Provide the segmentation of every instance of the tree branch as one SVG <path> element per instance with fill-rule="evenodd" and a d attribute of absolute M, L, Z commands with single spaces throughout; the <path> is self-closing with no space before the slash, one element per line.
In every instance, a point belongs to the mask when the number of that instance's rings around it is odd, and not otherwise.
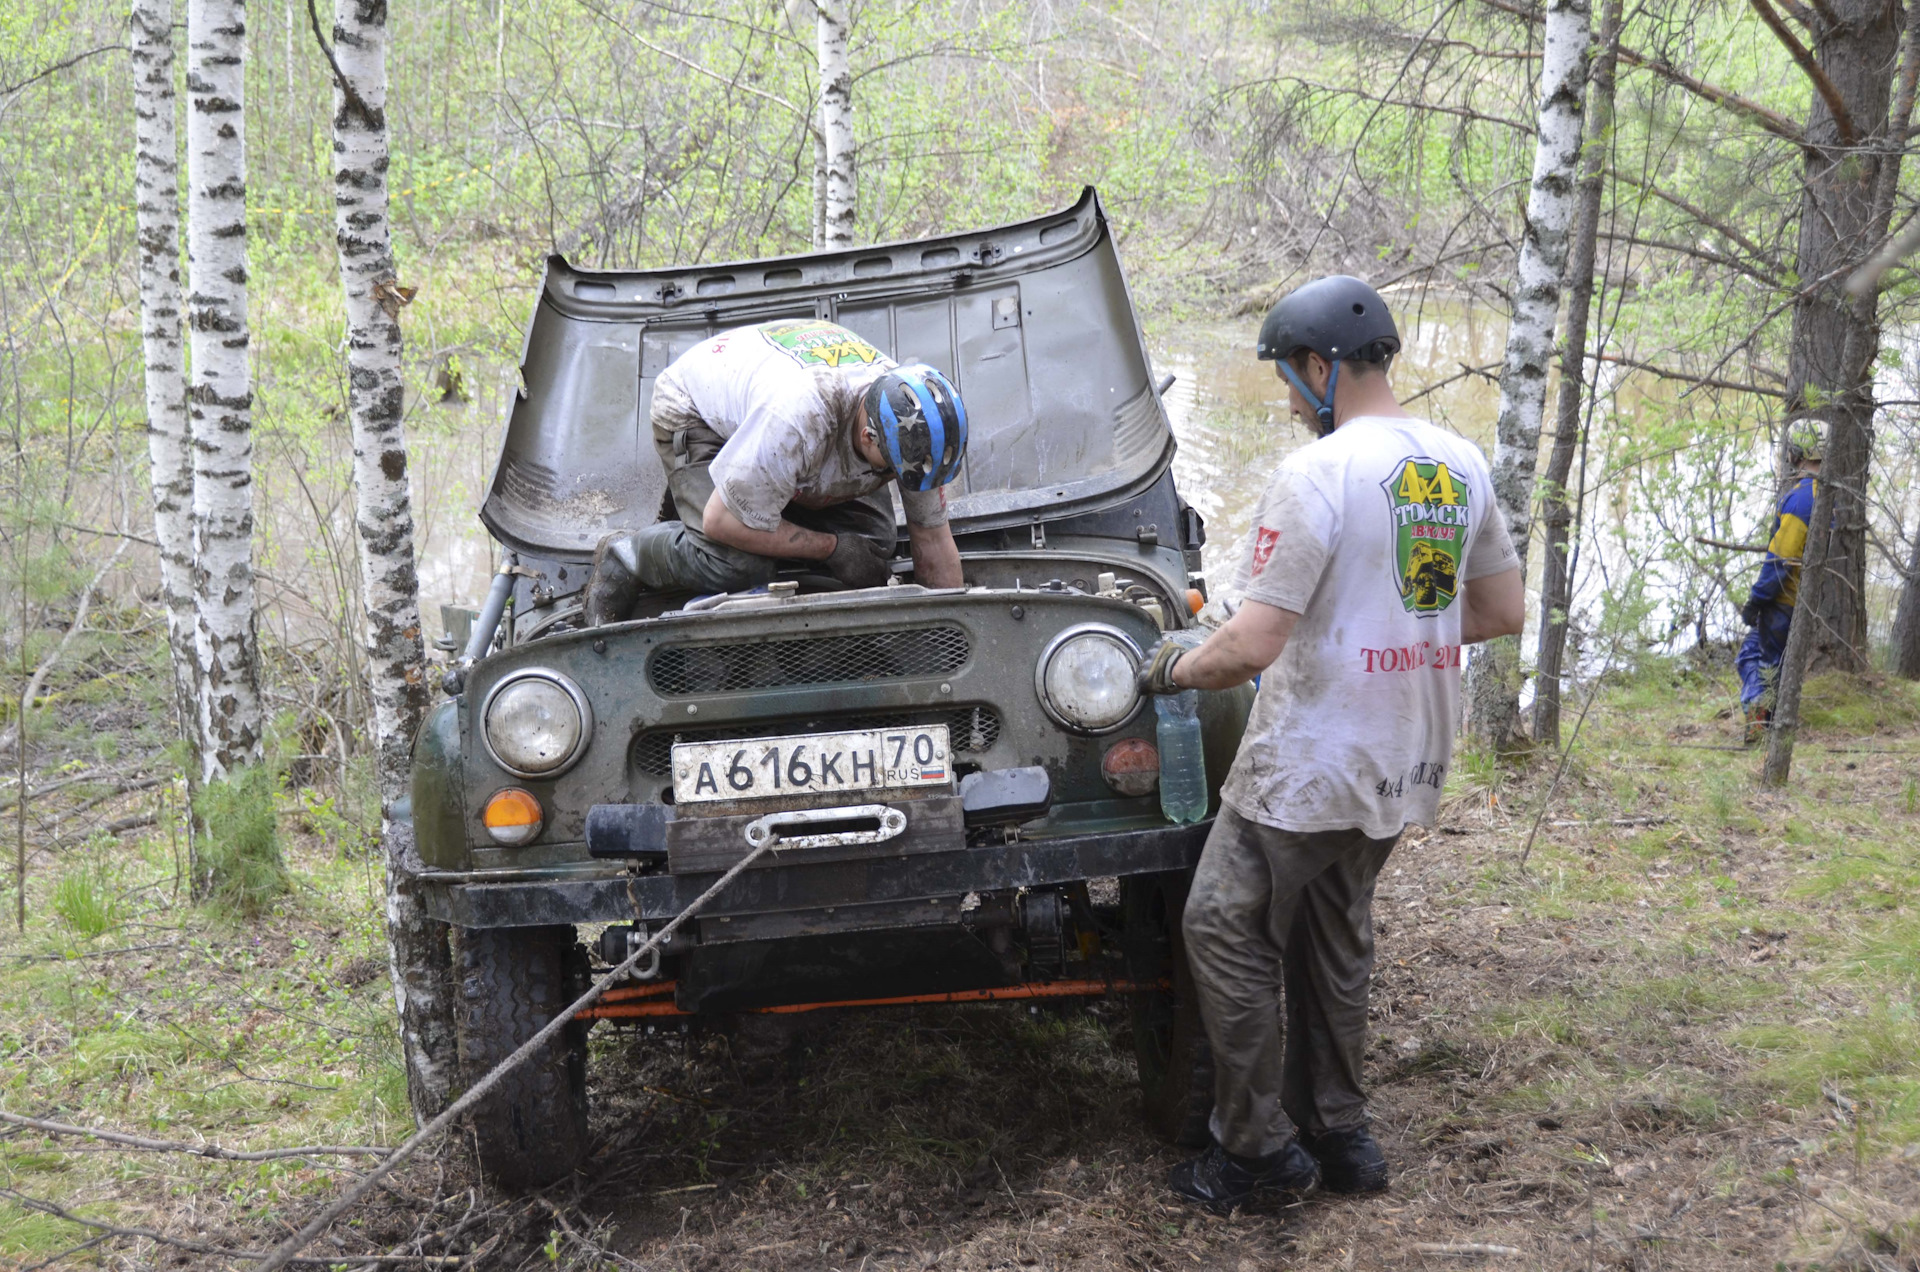
<path fill-rule="evenodd" d="M 1712 230 L 1735 244 L 1768 267 L 1777 275 L 1781 272 L 1781 262 L 1736 228 L 1682 197 L 1626 172 L 1610 170 L 1608 175 L 1617 182 L 1629 185 L 1655 197 L 1685 213 L 1703 226 Z"/>
<path fill-rule="evenodd" d="M 1691 257 L 1719 265 L 1746 275 L 1771 287 L 1783 285 L 1779 278 L 1736 258 L 1704 248 L 1698 248 L 1685 244 L 1602 231 L 1597 234 L 1600 239 L 1658 250 Z"/>
<path fill-rule="evenodd" d="M 341 1146 L 309 1146 L 257 1151 L 230 1150 L 214 1144 L 202 1144 L 148 1139 L 116 1131 L 83 1128 L 53 1121 L 30 1118 L 0 1110 L 0 1121 L 52 1135 L 79 1136 L 147 1151 L 185 1153 L 219 1160 L 256 1162 L 291 1158 L 333 1155 L 380 1156 L 388 1150 L 377 1147 Z"/>
<path fill-rule="evenodd" d="M 207 1256 L 255 1261 L 267 1259 L 265 1252 L 226 1249 L 205 1243 L 167 1235 L 152 1229 L 121 1226 L 81 1216 L 53 1202 L 30 1196 L 0 1185 L 0 1195 L 9 1198 L 24 1208 L 80 1225 L 112 1237 L 141 1239 Z M 280 1260 L 305 1266 L 332 1267 L 345 1264 L 365 1266 L 379 1264 L 458 1268 L 467 1262 L 467 1255 L 361 1254 L 336 1253 L 328 1256 L 296 1256 Z"/>
<path fill-rule="evenodd" d="M 1804 131 L 1789 118 L 1729 91 L 1687 74 L 1664 59 L 1642 54 L 1623 46 L 1618 53 L 1620 60 L 1644 69 L 1717 105 L 1747 116 L 1765 130 L 1802 147 L 1808 144 Z M 1536 9 L 1506 0 L 1479 0 L 1483 5 L 1535 22 L 1543 22 L 1543 15 Z"/>
<path fill-rule="evenodd" d="M 1812 82 L 1816 90 L 1826 103 L 1839 131 L 1840 145 L 1850 148 L 1857 144 L 1858 135 L 1850 114 L 1838 89 L 1820 67 L 1809 50 L 1797 39 L 1768 0 L 1750 0 L 1751 5 Z"/>
<path fill-rule="evenodd" d="M 11 84 L 0 86 L 0 98 L 10 97 L 32 84 L 100 54 L 126 51 L 126 46 L 121 43 L 98 47 L 79 53 L 49 65 L 19 81 Z"/>
<path fill-rule="evenodd" d="M 315 40 L 332 70 L 335 81 L 341 91 L 347 108 L 356 113 L 368 128 L 379 127 L 379 121 L 369 105 L 365 102 L 339 65 L 332 48 L 324 37 L 316 7 L 315 0 L 307 0 L 307 8 Z"/>
<path fill-rule="evenodd" d="M 1686 382 L 1705 387 L 1718 388 L 1785 400 L 1787 395 L 1782 391 L 1710 377 L 1697 376 L 1664 368 L 1655 364 L 1628 358 L 1621 355 L 1603 354 L 1598 356 L 1599 361 L 1621 365 L 1653 374 L 1660 378 Z"/>

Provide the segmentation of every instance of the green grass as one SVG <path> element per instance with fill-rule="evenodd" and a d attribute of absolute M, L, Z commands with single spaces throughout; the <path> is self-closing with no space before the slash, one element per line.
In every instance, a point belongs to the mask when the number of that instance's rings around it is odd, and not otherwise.
<path fill-rule="evenodd" d="M 262 763 L 241 770 L 227 779 L 207 783 L 198 794 L 195 807 L 205 831 L 199 846 L 196 865 L 201 893 L 221 907 L 247 918 L 258 917 L 274 899 L 286 891 L 289 881 L 281 851 L 275 798 L 282 780 L 274 765 Z"/>
<path fill-rule="evenodd" d="M 117 925 L 120 915 L 120 902 L 98 870 L 90 866 L 69 870 L 56 885 L 50 904 L 55 916 L 77 935 L 89 939 L 101 936 Z"/>
<path fill-rule="evenodd" d="M 1920 842 L 1914 831 L 1915 782 L 1898 752 L 1920 749 L 1920 691 L 1908 683 L 1829 675 L 1809 682 L 1806 719 L 1820 734 L 1798 750 L 1791 784 L 1774 792 L 1758 787 L 1759 752 L 1705 749 L 1731 741 L 1733 725 L 1717 717 L 1733 686 L 1714 677 L 1641 673 L 1602 690 L 1576 758 L 1584 779 L 1564 800 L 1586 819 L 1656 815 L 1670 820 L 1573 836 L 1542 835 L 1524 884 L 1504 896 L 1531 918 L 1603 929 L 1618 915 L 1641 911 L 1651 933 L 1608 959 L 1587 988 L 1490 1006 L 1478 1024 L 1488 1037 L 1559 1047 L 1556 1078 L 1519 1086 L 1502 1097 L 1518 1108 L 1621 1106 L 1643 1096 L 1702 1125 L 1717 1125 L 1760 1100 L 1785 1105 L 1818 1127 L 1836 1128 L 1830 1092 L 1856 1103 L 1872 1152 L 1901 1151 L 1920 1141 Z M 1729 1073 L 1685 1068 L 1702 1045 L 1745 1058 Z M 1868 746 L 1850 739 L 1879 734 Z"/>
<path fill-rule="evenodd" d="M 1826 673 L 1809 678 L 1803 690 L 1802 717 L 1808 728 L 1863 734 L 1913 726 L 1920 721 L 1920 685 L 1898 680 L 1851 676 L 1839 673 Z"/>
<path fill-rule="evenodd" d="M 289 838 L 285 892 L 264 902 L 253 920 L 233 906 L 172 899 L 173 852 L 164 830 L 137 844 L 93 843 L 64 874 L 30 878 L 28 931 L 0 933 L 7 971 L 0 979 L 0 1108 L 167 1138 L 204 1138 L 243 1149 L 293 1143 L 391 1143 L 412 1128 L 386 976 L 380 893 L 363 860 L 346 860 L 315 836 Z M 302 1161 L 247 1163 L 60 1151 L 72 1143 L 22 1135 L 0 1142 L 0 1181 L 26 1195 L 81 1205 L 82 1212 L 146 1223 L 156 1198 L 193 1196 L 211 1224 L 248 1222 L 335 1186 L 335 1171 Z M 0 1266 L 44 1259 L 86 1238 L 72 1225 L 0 1200 Z M 102 935 L 108 944 L 149 947 L 113 957 L 74 958 Z"/>

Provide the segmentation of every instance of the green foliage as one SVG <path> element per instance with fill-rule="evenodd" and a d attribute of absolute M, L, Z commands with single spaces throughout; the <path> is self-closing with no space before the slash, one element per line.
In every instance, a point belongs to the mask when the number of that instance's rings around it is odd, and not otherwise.
<path fill-rule="evenodd" d="M 117 925 L 121 917 L 119 900 L 100 865 L 103 849 L 109 845 L 90 847 L 93 860 L 69 870 L 58 880 L 51 903 L 55 915 L 78 935 L 90 939 L 102 935 Z"/>
<path fill-rule="evenodd" d="M 195 814 L 203 830 L 196 847 L 196 884 L 204 897 L 223 909 L 248 918 L 256 917 L 287 889 L 289 880 L 281 852 L 275 804 L 280 785 L 279 775 L 271 765 L 259 764 L 238 771 L 228 778 L 204 784 L 195 799 Z"/>

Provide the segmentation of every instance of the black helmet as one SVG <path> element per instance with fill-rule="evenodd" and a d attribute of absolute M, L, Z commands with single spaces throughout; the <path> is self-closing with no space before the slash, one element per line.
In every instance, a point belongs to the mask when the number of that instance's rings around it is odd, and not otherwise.
<path fill-rule="evenodd" d="M 1359 278 L 1341 275 L 1318 279 L 1300 286 L 1273 306 L 1262 325 L 1255 352 L 1260 360 L 1276 360 L 1278 372 L 1292 383 L 1317 411 L 1323 436 L 1333 430 L 1332 403 L 1340 361 L 1356 359 L 1372 362 L 1386 362 L 1402 348 L 1399 334 L 1383 299 L 1371 286 Z M 1304 349 L 1315 352 L 1333 364 L 1324 403 L 1308 390 L 1285 360 Z"/>

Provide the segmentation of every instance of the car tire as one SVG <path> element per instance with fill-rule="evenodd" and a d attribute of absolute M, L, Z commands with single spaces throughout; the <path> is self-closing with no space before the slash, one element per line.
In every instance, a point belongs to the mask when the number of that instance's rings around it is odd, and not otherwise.
<path fill-rule="evenodd" d="M 469 1088 L 546 1025 L 577 995 L 587 963 L 571 925 L 490 929 L 460 929 L 458 947 L 457 1039 L 462 1083 Z M 586 1024 L 572 1021 L 532 1057 L 507 1074 L 468 1115 L 483 1173 L 495 1184 L 512 1192 L 543 1187 L 569 1174 L 584 1157 L 588 1146 L 586 1082 Z"/>
<path fill-rule="evenodd" d="M 1130 995 L 1130 1015 L 1145 1121 L 1156 1136 L 1183 1148 L 1203 1148 L 1210 1140 L 1209 1124 L 1214 1102 L 1214 1064 L 1198 1007 L 1180 924 L 1192 873 L 1130 877 L 1122 881 L 1123 935 L 1130 978 L 1139 981 L 1171 980 L 1171 988 Z"/>

